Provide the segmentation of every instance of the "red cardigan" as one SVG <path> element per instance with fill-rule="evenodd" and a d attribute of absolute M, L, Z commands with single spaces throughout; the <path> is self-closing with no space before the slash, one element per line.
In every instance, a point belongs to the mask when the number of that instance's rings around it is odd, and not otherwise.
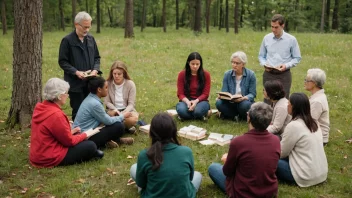
<path fill-rule="evenodd" d="M 211 83 L 210 73 L 205 70 L 204 69 L 205 81 L 204 88 L 201 94 L 199 95 L 197 95 L 198 82 L 198 78 L 199 77 L 191 75 L 190 86 L 190 98 L 195 99 L 199 98 L 199 101 L 207 101 L 209 96 L 210 91 Z M 185 70 L 183 70 L 178 74 L 177 87 L 177 95 L 179 99 L 180 100 L 181 100 L 186 97 L 184 88 L 185 80 Z"/>
<path fill-rule="evenodd" d="M 266 131 L 257 131 L 253 129 L 243 135 L 235 138 L 231 141 L 227 159 L 223 167 L 223 172 L 226 176 L 226 192 L 229 197 L 274 197 L 277 195 L 278 187 L 278 182 L 275 174 L 278 162 L 280 158 L 280 143 L 279 138 L 265 130 Z"/>
<path fill-rule="evenodd" d="M 81 142 L 87 138 L 86 134 L 84 133 L 76 135 L 72 135 L 70 126 L 69 121 L 67 117 L 57 104 L 47 101 L 41 103 L 37 103 L 34 109 L 31 126 L 30 154 L 29 155 L 30 162 L 33 166 L 40 167 L 50 167 L 57 166 L 65 157 L 69 147 L 71 147 Z"/>

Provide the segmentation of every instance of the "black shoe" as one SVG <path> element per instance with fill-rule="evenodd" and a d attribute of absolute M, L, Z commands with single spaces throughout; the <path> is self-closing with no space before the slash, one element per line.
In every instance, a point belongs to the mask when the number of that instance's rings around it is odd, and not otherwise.
<path fill-rule="evenodd" d="M 96 152 L 95 157 L 95 159 L 99 159 L 103 158 L 104 154 L 104 152 L 98 149 Z"/>
<path fill-rule="evenodd" d="M 135 134 L 136 132 L 136 128 L 134 126 L 128 129 L 126 129 L 126 132 L 130 134 Z"/>

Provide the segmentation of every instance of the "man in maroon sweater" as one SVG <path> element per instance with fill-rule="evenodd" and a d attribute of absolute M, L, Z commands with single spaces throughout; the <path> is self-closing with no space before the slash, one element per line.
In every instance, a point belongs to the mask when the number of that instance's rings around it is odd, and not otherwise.
<path fill-rule="evenodd" d="M 248 111 L 247 120 L 249 127 L 249 131 L 243 135 L 232 140 L 230 144 L 229 152 L 223 155 L 221 160 L 224 162 L 224 166 L 218 163 L 211 164 L 208 170 L 210 176 L 214 183 L 222 189 L 230 197 L 276 197 L 278 189 L 278 182 L 275 174 L 281 151 L 279 138 L 265 130 L 270 124 L 272 116 L 272 108 L 268 105 L 262 102 L 257 102 L 251 106 L 250 110 Z"/>

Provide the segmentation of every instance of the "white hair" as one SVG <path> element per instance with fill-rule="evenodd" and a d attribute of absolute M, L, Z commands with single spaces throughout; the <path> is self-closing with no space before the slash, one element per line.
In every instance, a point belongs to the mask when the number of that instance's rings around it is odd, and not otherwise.
<path fill-rule="evenodd" d="M 53 101 L 59 100 L 60 98 L 59 99 L 60 94 L 64 94 L 64 93 L 68 92 L 69 88 L 70 88 L 69 84 L 65 81 L 59 78 L 50 78 L 45 85 L 43 92 L 43 96 L 44 100 Z"/>
<path fill-rule="evenodd" d="M 75 17 L 74 23 L 75 21 L 75 23 L 79 23 L 83 21 L 84 20 L 92 21 L 92 18 L 91 17 L 87 12 L 83 11 L 81 12 L 79 12 Z"/>
<path fill-rule="evenodd" d="M 317 86 L 322 89 L 322 88 L 325 83 L 326 79 L 326 75 L 324 71 L 318 68 L 312 68 L 307 71 L 307 77 L 309 78 L 316 83 Z"/>
<path fill-rule="evenodd" d="M 231 55 L 230 61 L 234 60 L 232 59 L 235 58 L 239 58 L 242 63 L 246 64 L 247 62 L 247 58 L 246 54 L 242 51 L 238 51 L 234 53 Z"/>

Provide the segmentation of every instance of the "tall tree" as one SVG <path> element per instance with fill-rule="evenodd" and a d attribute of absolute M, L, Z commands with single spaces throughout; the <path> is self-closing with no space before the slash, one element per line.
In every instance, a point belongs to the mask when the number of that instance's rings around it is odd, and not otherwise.
<path fill-rule="evenodd" d="M 244 19 L 243 18 L 245 14 L 244 0 L 241 0 L 241 10 L 240 19 L 240 23 L 241 29 L 243 27 Z"/>
<path fill-rule="evenodd" d="M 97 33 L 98 33 L 102 32 L 100 31 L 101 21 L 100 4 L 100 0 L 96 0 L 97 17 L 96 24 L 97 22 Z"/>
<path fill-rule="evenodd" d="M 325 10 L 325 0 L 322 0 L 322 8 L 321 17 L 320 32 L 324 32 L 324 24 Z"/>
<path fill-rule="evenodd" d="M 8 116 L 6 123 L 9 128 L 13 128 L 17 123 L 23 129 L 30 124 L 31 117 L 35 106 L 41 100 L 42 80 L 42 28 L 43 14 L 42 12 L 43 4 L 42 0 L 14 0 L 14 25 L 13 48 L 13 86 L 11 107 Z"/>
<path fill-rule="evenodd" d="M 163 32 L 166 32 L 166 0 L 163 0 L 162 3 L 162 18 Z"/>
<path fill-rule="evenodd" d="M 195 7 L 195 1 L 197 0 L 188 0 L 188 22 L 189 22 L 188 26 L 192 29 L 194 29 L 194 23 Z"/>
<path fill-rule="evenodd" d="M 128 38 L 132 38 L 134 37 L 133 26 L 133 0 L 125 0 L 125 36 L 123 37 Z"/>
<path fill-rule="evenodd" d="M 220 31 L 223 26 L 223 4 L 222 6 L 223 0 L 220 0 L 220 4 L 219 9 L 220 9 L 219 16 L 219 29 Z"/>
<path fill-rule="evenodd" d="M 207 0 L 206 3 L 206 32 L 209 33 L 210 19 L 210 10 L 211 0 Z"/>
<path fill-rule="evenodd" d="M 143 0 L 142 16 L 141 28 L 141 32 L 143 32 L 143 31 L 146 26 L 146 14 L 147 4 L 147 0 Z"/>
<path fill-rule="evenodd" d="M 59 0 L 59 7 L 60 21 L 60 30 L 61 28 L 64 32 L 65 30 L 65 21 L 64 16 L 63 5 L 62 1 L 64 0 Z"/>
<path fill-rule="evenodd" d="M 6 7 L 5 0 L 2 0 L 1 3 L 1 18 L 3 33 L 3 35 L 7 34 L 7 27 L 6 12 Z"/>
<path fill-rule="evenodd" d="M 74 21 L 76 14 L 76 0 L 72 0 L 72 25 L 74 28 Z"/>
<path fill-rule="evenodd" d="M 329 24 L 330 18 L 330 6 L 331 2 L 330 0 L 326 0 L 326 11 L 325 22 L 324 27 L 325 25 L 325 30 L 328 31 L 330 30 L 330 22 Z"/>
<path fill-rule="evenodd" d="M 335 3 L 333 11 L 332 22 L 332 29 L 334 30 L 338 30 L 339 26 L 339 16 L 338 18 L 339 14 L 339 0 L 335 0 Z"/>
<path fill-rule="evenodd" d="M 225 22 L 226 32 L 229 32 L 229 19 L 228 21 L 229 15 L 229 4 L 228 0 L 226 0 L 225 11 Z"/>
<path fill-rule="evenodd" d="M 195 14 L 194 29 L 193 28 L 194 32 L 200 32 L 202 31 L 201 22 L 201 16 L 202 18 L 201 13 L 202 13 L 201 10 L 201 0 L 196 0 L 195 9 Z"/>
<path fill-rule="evenodd" d="M 238 34 L 239 20 L 239 0 L 235 0 L 235 4 L 234 17 L 235 22 L 234 25 L 234 30 L 235 34 Z"/>
<path fill-rule="evenodd" d="M 180 29 L 179 28 L 179 0 L 176 0 L 176 30 Z"/>

